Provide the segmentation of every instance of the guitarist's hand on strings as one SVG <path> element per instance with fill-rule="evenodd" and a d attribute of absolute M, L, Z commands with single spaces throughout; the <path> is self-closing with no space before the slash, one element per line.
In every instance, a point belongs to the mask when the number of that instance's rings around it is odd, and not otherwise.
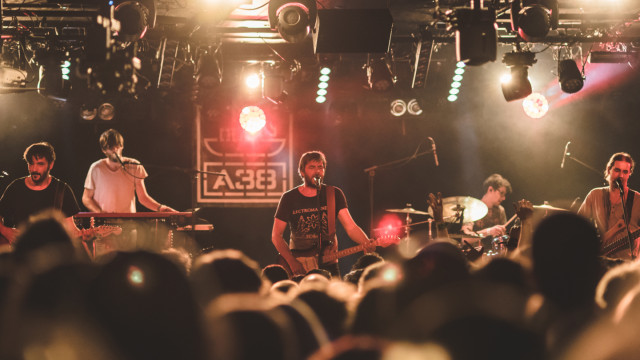
<path fill-rule="evenodd" d="M 376 251 L 377 245 L 375 240 L 373 239 L 367 239 L 367 241 L 361 245 L 365 246 L 364 247 L 364 252 L 367 253 L 371 253 Z"/>

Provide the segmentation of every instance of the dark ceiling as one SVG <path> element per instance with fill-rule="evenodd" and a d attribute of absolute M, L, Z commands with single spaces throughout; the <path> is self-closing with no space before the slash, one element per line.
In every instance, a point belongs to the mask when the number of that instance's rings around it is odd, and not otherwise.
<path fill-rule="evenodd" d="M 143 39 L 134 41 L 122 35 L 116 36 L 114 52 L 123 53 L 121 63 L 107 66 L 100 72 L 110 74 L 117 71 L 130 72 L 122 62 L 127 62 L 133 53 L 142 60 L 141 68 L 136 70 L 144 81 L 133 91 L 131 84 L 117 85 L 107 91 L 132 92 L 151 87 L 170 89 L 178 81 L 175 77 L 181 71 L 191 77 L 197 69 L 198 60 L 206 53 L 214 55 L 222 71 L 233 71 L 234 65 L 268 61 L 270 67 L 282 65 L 293 70 L 309 65 L 316 66 L 319 60 L 355 58 L 357 62 L 367 62 L 366 54 L 315 54 L 311 35 L 299 42 L 290 43 L 282 39 L 276 30 L 270 28 L 268 18 L 269 0 L 236 0 L 232 1 L 210 0 L 208 5 L 203 4 L 204 0 L 140 0 L 141 4 L 155 9 L 155 24 L 151 23 Z M 80 71 L 104 58 L 99 48 L 106 35 L 99 31 L 109 26 L 97 24 L 96 15 L 109 9 L 100 2 L 76 0 L 64 1 L 32 1 L 12 0 L 3 2 L 3 65 L 26 72 L 27 80 L 34 79 L 37 69 L 34 65 L 42 63 L 37 50 L 54 48 L 64 50 L 77 59 L 92 58 Z M 640 49 L 640 7 L 636 0 L 600 1 L 590 0 L 558 0 L 559 16 L 557 28 L 535 42 L 555 47 L 572 46 L 590 43 L 591 49 L 611 49 L 633 53 Z M 414 66 L 416 46 L 420 41 L 433 40 L 434 44 L 455 42 L 455 32 L 448 22 L 451 18 L 450 10 L 473 5 L 469 1 L 455 0 L 428 1 L 414 0 L 317 0 L 317 9 L 358 9 L 385 8 L 389 10 L 393 20 L 393 29 L 388 53 L 384 55 L 392 62 L 403 62 L 410 67 Z M 496 13 L 498 43 L 526 43 L 513 32 L 509 21 L 510 7 L 508 0 L 484 1 L 483 8 Z M 5 87 L 9 85 L 5 76 Z"/>

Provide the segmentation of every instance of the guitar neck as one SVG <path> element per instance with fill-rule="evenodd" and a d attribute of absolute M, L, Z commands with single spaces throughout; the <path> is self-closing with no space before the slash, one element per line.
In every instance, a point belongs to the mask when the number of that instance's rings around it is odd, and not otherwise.
<path fill-rule="evenodd" d="M 604 245 L 601 250 L 602 255 L 608 255 L 613 253 L 623 248 L 629 244 L 629 239 L 628 235 L 624 235 L 617 239 Z M 631 240 L 634 241 L 640 236 L 640 229 L 631 233 Z"/>
<path fill-rule="evenodd" d="M 365 249 L 364 245 L 360 245 L 342 250 L 332 254 L 327 254 L 322 256 L 322 263 L 325 263 L 333 261 L 337 259 L 363 251 Z"/>

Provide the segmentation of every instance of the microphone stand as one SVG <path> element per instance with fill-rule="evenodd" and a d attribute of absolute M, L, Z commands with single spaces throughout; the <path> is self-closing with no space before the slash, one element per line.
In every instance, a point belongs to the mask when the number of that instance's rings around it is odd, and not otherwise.
<path fill-rule="evenodd" d="M 569 153 L 566 153 L 567 158 L 572 160 L 590 170 L 594 172 L 600 176 L 602 176 L 602 172 L 589 165 L 573 156 Z"/>
<path fill-rule="evenodd" d="M 378 165 L 375 165 L 365 169 L 364 170 L 365 173 L 368 173 L 369 177 L 369 191 L 370 213 L 370 238 L 374 238 L 374 225 L 373 221 L 374 215 L 374 180 L 377 170 L 384 170 L 389 169 L 396 165 L 403 166 L 407 164 L 412 160 L 416 159 L 421 156 L 428 154 L 433 153 L 434 149 L 432 148 L 428 150 L 421 152 L 417 152 L 410 156 Z"/>
<path fill-rule="evenodd" d="M 623 209 L 623 219 L 625 224 L 627 235 L 627 239 L 630 252 L 632 261 L 633 260 L 635 260 L 635 256 L 633 252 L 633 242 L 632 237 L 629 226 L 629 220 L 626 207 L 626 200 L 622 186 L 618 186 L 620 193 L 622 209 Z"/>
<path fill-rule="evenodd" d="M 186 168 L 175 166 L 166 166 L 149 164 L 144 166 L 151 168 L 176 172 L 181 172 L 189 175 L 191 182 L 191 197 L 190 201 L 191 207 L 191 228 L 190 232 L 193 239 L 195 240 L 196 230 L 196 217 L 197 213 L 200 209 L 196 208 L 197 202 L 197 181 L 200 174 L 203 174 L 219 176 L 226 176 L 226 173 L 218 172 L 204 171 L 193 168 Z M 141 161 L 137 163 L 130 162 L 129 165 L 142 165 Z"/>
<path fill-rule="evenodd" d="M 320 181 L 316 184 L 317 186 L 317 193 L 316 200 L 317 198 L 318 218 L 318 247 L 317 245 L 318 251 L 318 267 L 322 266 L 322 255 L 323 251 L 322 238 L 323 233 L 322 228 L 322 220 L 321 197 L 321 189 L 322 187 Z"/>

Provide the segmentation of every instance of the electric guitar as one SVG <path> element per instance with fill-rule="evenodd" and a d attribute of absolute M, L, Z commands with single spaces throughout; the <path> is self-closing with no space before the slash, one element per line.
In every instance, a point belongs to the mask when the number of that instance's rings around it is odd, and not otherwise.
<path fill-rule="evenodd" d="M 319 268 L 317 249 L 303 250 L 290 249 L 292 253 L 297 260 L 302 263 L 305 272 Z M 346 256 L 358 253 L 365 250 L 365 245 L 358 245 L 333 253 L 326 253 L 322 255 L 322 264 L 329 263 Z M 386 247 L 395 244 L 399 244 L 400 238 L 395 235 L 385 235 L 374 240 L 374 245 L 382 247 Z M 279 254 L 277 263 L 283 266 L 291 276 L 293 274 L 290 267 L 285 258 Z"/>
<path fill-rule="evenodd" d="M 602 236 L 601 249 L 600 251 L 602 256 L 610 256 L 629 248 L 629 244 L 628 235 L 626 231 L 626 226 L 623 220 L 621 219 Z M 640 235 L 640 228 L 637 228 L 630 225 L 631 235 L 631 241 L 634 254 L 637 254 L 637 247 L 636 240 Z"/>
<path fill-rule="evenodd" d="M 118 226 L 111 226 L 103 225 L 99 226 L 85 229 L 79 229 L 75 232 L 75 236 L 79 238 L 84 242 L 88 241 L 102 238 L 113 234 L 118 235 L 122 232 L 122 228 Z M 5 236 L 0 235 L 0 244 L 12 245 L 10 241 L 4 237 Z"/>

